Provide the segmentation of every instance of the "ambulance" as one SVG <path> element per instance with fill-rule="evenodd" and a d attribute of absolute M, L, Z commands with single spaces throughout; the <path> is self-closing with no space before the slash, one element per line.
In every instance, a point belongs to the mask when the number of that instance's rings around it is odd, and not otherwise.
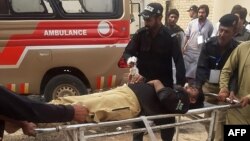
<path fill-rule="evenodd" d="M 95 91 L 110 89 L 122 84 L 123 77 L 128 71 L 125 62 L 118 62 L 130 38 L 130 15 L 129 0 L 0 0 L 0 84 L 17 93 L 23 95 L 28 95 L 32 94 L 44 96 L 46 101 L 63 96 L 80 95 Z"/>

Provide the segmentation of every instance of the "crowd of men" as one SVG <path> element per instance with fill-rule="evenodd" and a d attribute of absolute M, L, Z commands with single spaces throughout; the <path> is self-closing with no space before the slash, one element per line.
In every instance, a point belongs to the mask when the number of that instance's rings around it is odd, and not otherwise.
<path fill-rule="evenodd" d="M 246 21 L 247 9 L 240 5 L 236 5 L 232 8 L 231 12 L 221 17 L 218 23 L 214 27 L 207 18 L 209 13 L 209 9 L 207 5 L 200 5 L 198 8 L 196 5 L 192 5 L 188 10 L 191 20 L 188 24 L 186 31 L 181 30 L 177 31 L 172 29 L 178 28 L 177 22 L 179 17 L 179 13 L 177 9 L 170 10 L 168 17 L 168 23 L 167 27 L 173 32 L 178 35 L 177 38 L 182 41 L 178 43 L 185 43 L 181 45 L 186 72 L 186 82 L 194 84 L 198 88 L 201 93 L 214 93 L 218 94 L 218 99 L 211 97 L 206 97 L 205 101 L 214 104 L 222 104 L 227 96 L 233 99 L 241 100 L 243 108 L 239 109 L 221 110 L 217 116 L 214 135 L 212 139 L 216 141 L 224 141 L 223 125 L 228 124 L 249 124 L 249 106 L 245 106 L 249 101 L 249 90 L 246 81 L 242 81 L 247 73 L 245 67 L 247 66 L 250 59 L 247 58 L 249 54 L 248 50 L 250 43 L 250 33 L 247 27 L 250 24 Z M 205 117 L 211 116 L 211 113 L 206 113 Z M 171 20 L 171 17 L 176 17 L 176 21 Z M 245 50 L 245 52 L 240 52 L 236 50 Z M 205 125 L 208 132 L 209 125 Z M 183 31 L 185 37 L 183 40 Z M 237 59 L 241 57 L 241 61 Z"/>
<path fill-rule="evenodd" d="M 207 5 L 201 5 L 198 7 L 193 4 L 188 11 L 190 14 L 191 21 L 189 22 L 186 30 L 177 31 L 173 30 L 173 26 L 178 27 L 177 23 L 179 16 L 178 10 L 174 9 L 170 10 L 168 17 L 168 25 L 170 30 L 181 37 L 181 43 L 184 39 L 185 41 L 184 45 L 181 45 L 182 49 L 186 72 L 186 79 L 187 83 L 192 83 L 199 89 L 201 93 L 217 93 L 219 98 L 217 99 L 213 97 L 206 97 L 205 101 L 215 104 L 223 104 L 225 97 L 229 97 L 232 99 L 236 99 L 241 100 L 244 107 L 249 101 L 249 88 L 243 88 L 243 84 L 248 85 L 244 80 L 242 84 L 243 75 L 247 73 L 245 69 L 243 69 L 247 64 L 249 59 L 247 57 L 249 54 L 246 45 L 249 49 L 250 32 L 247 28 L 248 24 L 246 20 L 247 13 L 247 9 L 239 5 L 235 5 L 232 9 L 230 13 L 223 15 L 215 27 L 214 27 L 208 19 L 209 9 Z M 215 130 L 212 139 L 216 141 L 223 141 L 224 137 L 223 126 L 226 124 L 250 124 L 249 120 L 249 106 L 241 109 L 220 110 L 216 116 Z M 234 53 L 238 50 L 243 50 L 241 46 L 245 45 L 244 60 L 243 59 L 235 61 L 231 59 L 237 59 L 242 57 L 243 52 Z M 174 24 L 171 19 L 171 17 L 178 17 Z M 186 38 L 183 38 L 179 32 L 185 32 Z M 205 117 L 211 116 L 211 113 L 206 113 Z M 208 132 L 209 125 L 205 125 Z M 243 66 L 238 66 L 240 62 Z"/>
<path fill-rule="evenodd" d="M 0 109 L 0 140 L 3 135 L 3 131 L 7 129 L 7 123 L 12 123 L 22 128 L 25 134 L 30 135 L 34 135 L 34 129 L 36 125 L 30 122 L 64 122 L 74 120 L 80 122 L 95 122 L 126 119 L 144 115 L 152 115 L 174 113 L 184 113 L 193 108 L 200 108 L 204 106 L 204 100 L 214 104 L 220 104 L 228 97 L 231 99 L 236 99 L 241 102 L 242 108 L 233 109 L 220 111 L 216 120 L 216 131 L 214 135 L 214 140 L 219 141 L 223 141 L 223 126 L 226 124 L 250 124 L 250 89 L 249 84 L 250 78 L 250 57 L 250 34 L 246 27 L 248 22 L 246 21 L 247 9 L 239 5 L 235 5 L 230 12 L 222 16 L 215 27 L 208 19 L 209 11 L 208 5 L 204 4 L 199 6 L 193 5 L 188 10 L 191 19 L 184 31 L 177 23 L 180 16 L 177 9 L 170 9 L 167 16 L 167 25 L 162 25 L 163 12 L 163 8 L 161 4 L 157 3 L 150 3 L 146 7 L 139 15 L 144 19 L 145 26 L 137 31 L 130 41 L 122 54 L 122 58 L 128 60 L 132 57 L 136 57 L 136 62 L 128 62 L 129 67 L 137 67 L 138 69 L 128 85 L 123 86 L 101 93 L 93 94 L 85 96 L 60 98 L 48 104 L 34 102 L 25 98 L 21 97 L 0 86 Z M 161 129 L 161 137 L 163 141 L 172 141 L 175 132 L 175 128 Z M 154 121 L 156 125 L 174 123 L 176 118 L 168 118 Z M 143 133 L 138 133 L 133 135 L 133 141 L 143 141 Z M 206 92 L 217 93 L 219 98 L 203 97 Z M 176 69 L 176 84 L 173 80 L 173 65 Z M 139 127 L 144 126 L 142 123 L 135 123 L 134 126 Z M 210 116 L 209 112 L 204 116 Z"/>

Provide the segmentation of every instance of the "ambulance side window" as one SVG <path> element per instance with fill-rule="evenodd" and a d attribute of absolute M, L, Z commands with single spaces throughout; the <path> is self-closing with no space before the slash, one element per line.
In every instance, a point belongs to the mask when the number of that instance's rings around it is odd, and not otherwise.
<path fill-rule="evenodd" d="M 18 14 L 19 13 L 52 13 L 52 10 L 50 5 L 49 4 L 47 0 L 11 0 L 10 2 L 12 10 L 13 10 L 13 12 Z"/>
<path fill-rule="evenodd" d="M 61 7 L 65 13 L 87 13 L 85 14 L 94 13 L 110 13 L 114 12 L 114 9 L 113 0 L 101 0 L 103 1 L 97 0 L 60 0 L 61 6 Z M 98 3 L 102 2 L 101 3 L 103 4 L 96 4 Z"/>
<path fill-rule="evenodd" d="M 65 13 L 84 13 L 84 9 L 81 8 L 81 5 L 79 0 L 60 0 L 60 3 L 61 7 Z"/>
<path fill-rule="evenodd" d="M 46 20 L 50 19 L 51 20 L 65 19 L 69 20 L 90 19 L 117 19 L 123 16 L 124 10 L 123 4 L 123 0 L 0 0 L 0 20 L 30 20 L 28 19 L 42 20 L 40 19 Z"/>
<path fill-rule="evenodd" d="M 92 12 L 106 12 L 104 13 L 114 12 L 113 9 L 113 4 L 112 0 L 106 0 L 102 1 L 102 4 L 95 4 L 101 2 L 98 0 L 81 0 L 79 1 L 83 1 L 83 3 L 85 6 L 87 10 L 87 11 Z"/>

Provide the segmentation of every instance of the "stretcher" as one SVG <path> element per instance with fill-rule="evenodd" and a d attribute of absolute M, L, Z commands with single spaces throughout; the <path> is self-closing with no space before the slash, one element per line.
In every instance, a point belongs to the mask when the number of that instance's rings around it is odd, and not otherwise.
<path fill-rule="evenodd" d="M 234 108 L 240 107 L 240 103 L 236 100 L 234 100 L 233 103 L 226 103 L 225 105 L 215 105 L 205 102 L 205 106 L 202 108 L 189 110 L 187 113 L 183 114 L 170 114 L 150 116 L 142 116 L 135 118 L 124 120 L 116 121 L 112 121 L 96 123 L 89 123 L 69 125 L 63 125 L 55 127 L 49 128 L 39 128 L 35 129 L 38 134 L 43 133 L 48 133 L 54 132 L 67 131 L 71 130 L 74 137 L 73 141 L 74 140 L 79 141 L 85 141 L 91 138 L 110 136 L 132 133 L 134 133 L 147 132 L 151 141 L 157 141 L 154 131 L 158 131 L 157 130 L 169 128 L 176 127 L 176 139 L 174 140 L 178 141 L 178 137 L 179 133 L 178 127 L 191 124 L 197 123 L 210 122 L 209 130 L 208 135 L 207 141 L 211 141 L 213 132 L 214 131 L 215 117 L 218 110 Z M 141 128 L 124 130 L 117 129 L 117 130 L 110 132 L 100 133 L 87 135 L 86 133 L 85 135 L 86 129 L 97 127 L 103 127 L 116 126 L 130 124 L 136 122 L 138 122 L 141 121 L 145 124 L 145 128 Z M 177 117 L 177 122 L 175 123 L 170 124 L 153 126 L 151 125 L 150 124 L 152 120 L 157 119 L 167 118 L 170 117 Z M 211 117 L 203 118 L 205 117 L 200 116 L 198 116 L 202 114 L 211 111 L 212 113 Z M 183 116 L 187 117 L 191 119 L 193 120 L 185 121 L 181 121 L 179 118 Z M 217 96 L 217 94 L 209 93 L 206 94 L 206 96 Z M 228 102 L 231 100 L 227 99 Z"/>

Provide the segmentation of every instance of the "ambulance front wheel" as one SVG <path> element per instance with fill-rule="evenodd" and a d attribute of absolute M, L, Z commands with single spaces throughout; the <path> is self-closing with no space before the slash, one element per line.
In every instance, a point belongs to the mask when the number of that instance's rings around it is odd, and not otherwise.
<path fill-rule="evenodd" d="M 50 101 L 59 97 L 69 96 L 73 96 L 87 94 L 87 89 L 85 85 L 80 79 L 75 76 L 68 74 L 62 74 L 56 76 L 51 79 L 50 79 L 45 88 L 44 95 L 45 100 L 46 102 Z"/>

